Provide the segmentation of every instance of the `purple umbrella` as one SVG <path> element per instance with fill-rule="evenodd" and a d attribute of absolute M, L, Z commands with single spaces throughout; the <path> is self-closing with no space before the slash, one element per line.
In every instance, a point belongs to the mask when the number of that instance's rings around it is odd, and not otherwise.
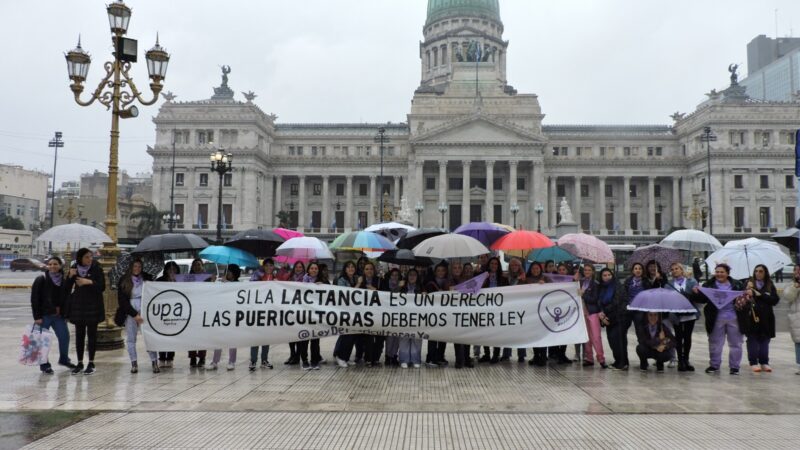
<path fill-rule="evenodd" d="M 678 313 L 696 313 L 697 311 L 684 295 L 673 289 L 660 288 L 642 291 L 636 296 L 628 307 L 628 310 L 637 311 L 657 312 Z"/>
<path fill-rule="evenodd" d="M 680 262 L 682 258 L 680 250 L 663 246 L 658 244 L 651 244 L 653 245 L 644 246 L 636 249 L 629 258 L 627 263 L 628 267 L 637 262 L 644 265 L 650 261 L 655 260 L 660 266 L 663 271 L 668 271 L 671 265 L 676 262 Z"/>
<path fill-rule="evenodd" d="M 486 222 L 471 222 L 457 228 L 454 233 L 460 234 L 472 237 L 488 247 L 501 237 L 509 233 L 509 231 L 495 224 Z"/>

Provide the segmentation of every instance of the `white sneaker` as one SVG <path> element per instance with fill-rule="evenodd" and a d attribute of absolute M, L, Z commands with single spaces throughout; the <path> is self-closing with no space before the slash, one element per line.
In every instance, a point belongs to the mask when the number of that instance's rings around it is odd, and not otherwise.
<path fill-rule="evenodd" d="M 400 367 L 404 369 L 407 369 L 408 368 L 408 364 L 406 363 L 401 363 Z"/>
<path fill-rule="evenodd" d="M 235 369 L 235 363 L 229 362 L 227 365 L 227 370 L 230 371 Z"/>
<path fill-rule="evenodd" d="M 217 370 L 218 368 L 218 364 L 213 362 L 212 362 L 206 366 L 205 369 L 208 370 Z"/>
<path fill-rule="evenodd" d="M 418 369 L 422 366 L 419 364 L 413 364 L 413 367 Z"/>
<path fill-rule="evenodd" d="M 321 358 L 319 362 L 317 363 L 320 364 L 327 364 L 327 360 L 325 358 Z"/>
<path fill-rule="evenodd" d="M 346 368 L 349 367 L 348 364 L 348 362 L 343 360 L 339 358 L 336 358 L 336 362 L 338 366 L 342 368 Z"/>
<path fill-rule="evenodd" d="M 677 361 L 673 360 L 671 360 L 667 365 L 668 368 L 675 368 L 677 364 Z"/>

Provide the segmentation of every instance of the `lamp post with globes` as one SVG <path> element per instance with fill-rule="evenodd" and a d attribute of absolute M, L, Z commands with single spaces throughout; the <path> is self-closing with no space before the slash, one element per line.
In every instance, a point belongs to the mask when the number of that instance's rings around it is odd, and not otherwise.
<path fill-rule="evenodd" d="M 222 201 L 224 178 L 225 174 L 232 172 L 232 167 L 233 155 L 229 152 L 226 154 L 223 149 L 219 149 L 210 155 L 211 166 L 211 170 L 219 175 L 218 207 L 217 218 L 217 232 L 216 237 L 217 245 L 222 245 Z"/>
<path fill-rule="evenodd" d="M 513 216 L 513 228 L 517 229 L 516 228 L 516 217 L 520 209 L 519 204 L 515 203 L 511 205 L 510 210 Z"/>
<path fill-rule="evenodd" d="M 107 275 L 115 264 L 120 251 L 117 245 L 117 196 L 119 133 L 119 119 L 138 117 L 138 109 L 133 103 L 137 101 L 146 106 L 156 103 L 165 78 L 170 56 L 159 44 L 158 35 L 154 47 L 145 53 L 152 94 L 152 99 L 145 100 L 130 75 L 131 64 L 137 62 L 137 41 L 126 37 L 132 10 L 121 0 L 116 0 L 106 7 L 112 39 L 113 59 L 104 63 L 105 75 L 87 100 L 80 100 L 91 62 L 91 56 L 81 48 L 80 37 L 76 48 L 66 53 L 68 75 L 71 81 L 70 87 L 76 102 L 81 106 L 88 106 L 97 101 L 111 111 L 111 122 L 105 227 L 106 234 L 111 238 L 109 242 L 103 243 L 102 256 L 100 263 Z M 122 348 L 121 328 L 115 326 L 113 320 L 117 307 L 116 293 L 107 288 L 104 295 L 105 322 L 101 325 L 97 348 L 101 350 Z M 107 279 L 107 286 L 111 285 Z"/>
<path fill-rule="evenodd" d="M 441 203 L 438 208 L 439 213 L 440 211 L 441 217 L 441 227 L 444 228 L 445 226 L 445 215 L 448 210 L 448 208 L 447 204 L 443 203 Z"/>
<path fill-rule="evenodd" d="M 417 214 L 417 228 L 421 228 L 421 214 L 424 210 L 424 206 L 421 202 L 417 202 L 416 207 L 415 205 L 415 210 Z"/>
<path fill-rule="evenodd" d="M 537 232 L 541 232 L 541 215 L 544 211 L 544 207 L 543 207 L 542 203 L 537 203 L 534 209 L 537 215 Z"/>

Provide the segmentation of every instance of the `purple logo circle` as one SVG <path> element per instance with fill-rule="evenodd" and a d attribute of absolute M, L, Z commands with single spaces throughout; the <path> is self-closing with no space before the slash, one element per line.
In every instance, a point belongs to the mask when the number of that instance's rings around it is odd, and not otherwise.
<path fill-rule="evenodd" d="M 577 324 L 580 317 L 580 310 L 578 302 L 571 294 L 564 290 L 559 289 L 547 293 L 542 296 L 537 311 L 542 324 L 550 331 L 554 333 L 560 333 L 568 330 Z"/>

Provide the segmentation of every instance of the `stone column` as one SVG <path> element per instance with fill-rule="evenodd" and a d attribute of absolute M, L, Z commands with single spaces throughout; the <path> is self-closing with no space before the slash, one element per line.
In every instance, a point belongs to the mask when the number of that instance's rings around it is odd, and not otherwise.
<path fill-rule="evenodd" d="M 654 190 L 655 184 L 655 176 L 648 176 L 648 225 L 651 235 L 657 234 L 656 226 L 655 221 L 655 194 Z"/>
<path fill-rule="evenodd" d="M 748 219 L 747 225 L 755 231 L 760 226 L 759 215 L 756 200 L 758 185 L 758 175 L 756 169 L 750 169 L 750 183 L 748 191 L 749 197 L 749 210 L 747 215 Z M 707 182 L 707 189 L 709 186 Z M 715 203 L 714 207 L 716 207 L 716 201 Z M 717 223 L 715 220 L 715 226 Z"/>
<path fill-rule="evenodd" d="M 632 234 L 630 218 L 631 211 L 630 210 L 630 188 L 631 176 L 624 176 L 623 188 L 622 192 L 623 218 L 622 222 L 625 235 L 626 234 Z"/>
<path fill-rule="evenodd" d="M 439 160 L 439 178 L 438 182 L 439 186 L 439 200 L 436 206 L 438 211 L 438 206 L 443 203 L 447 203 L 447 164 L 447 160 Z"/>
<path fill-rule="evenodd" d="M 393 203 L 394 211 L 399 211 L 400 205 L 400 176 L 394 176 L 394 182 Z M 393 211 L 393 218 L 395 214 Z"/>
<path fill-rule="evenodd" d="M 728 212 L 729 202 L 729 188 L 727 184 L 726 175 L 724 169 L 720 169 L 718 174 L 713 174 L 711 178 L 716 180 L 715 185 L 715 189 L 712 193 L 713 206 L 715 219 L 714 220 L 714 232 L 718 234 L 725 232 L 727 229 L 726 223 L 729 216 Z M 756 218 L 758 213 L 756 212 Z"/>
<path fill-rule="evenodd" d="M 531 214 L 531 220 L 536 219 L 538 228 L 540 222 L 543 233 L 548 228 L 550 207 L 548 207 L 547 184 L 544 177 L 544 167 L 542 162 L 533 162 L 532 169 L 532 205 L 530 206 Z M 540 202 L 544 208 L 540 217 L 534 210 Z"/>
<path fill-rule="evenodd" d="M 188 185 L 186 205 L 184 207 L 184 215 L 187 217 L 181 218 L 184 220 L 185 228 L 191 230 L 194 224 L 198 224 L 198 208 L 194 200 L 194 192 L 196 188 L 194 172 L 196 168 L 192 167 L 186 169 L 189 180 L 192 184 Z M 171 168 L 168 176 L 170 176 L 171 183 L 175 183 L 172 179 Z"/>
<path fill-rule="evenodd" d="M 517 180 L 518 176 L 517 175 L 518 161 L 514 160 L 508 160 L 509 168 L 509 191 L 508 202 L 506 210 L 508 211 L 507 215 L 504 214 L 505 219 L 505 223 L 512 221 L 511 214 L 510 210 L 512 205 L 516 204 L 518 200 L 517 189 L 518 189 Z"/>
<path fill-rule="evenodd" d="M 485 207 L 486 212 L 485 215 L 486 222 L 494 222 L 494 192 L 493 188 L 494 168 L 495 160 L 488 160 L 485 162 L 486 166 L 486 184 Z"/>
<path fill-rule="evenodd" d="M 349 174 L 346 178 L 346 196 L 345 217 L 345 221 L 344 228 L 352 231 L 353 225 L 353 213 L 354 209 L 353 198 L 353 176 Z"/>
<path fill-rule="evenodd" d="M 787 226 L 794 226 L 794 224 L 785 224 L 785 215 L 782 194 L 785 188 L 784 174 L 780 170 L 776 170 L 776 175 L 773 179 L 775 180 L 774 188 L 776 201 L 773 213 L 772 214 L 772 226 L 781 230 Z"/>
<path fill-rule="evenodd" d="M 278 212 L 283 211 L 282 188 L 282 175 L 275 175 L 274 202 L 273 217 L 276 223 L 278 222 L 277 216 Z"/>
<path fill-rule="evenodd" d="M 576 224 L 578 224 L 578 228 L 579 232 L 583 231 L 581 220 L 581 183 L 582 179 L 581 176 L 574 176 L 574 206 L 572 207 L 573 219 Z"/>
<path fill-rule="evenodd" d="M 470 174 L 471 160 L 464 160 L 462 163 L 463 174 L 462 189 L 462 225 L 470 222 L 470 204 L 471 200 L 470 193 Z"/>
<path fill-rule="evenodd" d="M 598 216 L 600 233 L 604 235 L 608 234 L 605 217 L 606 217 L 606 197 L 605 195 L 606 177 L 601 175 L 598 179 L 598 206 L 599 212 Z"/>
<path fill-rule="evenodd" d="M 322 192 L 322 201 L 321 220 L 320 227 L 323 232 L 328 230 L 329 226 L 331 223 L 331 218 L 329 217 L 330 211 L 329 188 L 329 175 L 323 175 Z"/>
<path fill-rule="evenodd" d="M 306 197 L 305 188 L 306 180 L 305 175 L 299 175 L 299 184 L 298 188 L 299 192 L 298 211 L 298 226 L 300 230 L 304 229 L 308 225 L 308 221 L 306 217 Z"/>
<path fill-rule="evenodd" d="M 550 188 L 548 204 L 546 206 L 546 210 L 551 214 L 550 218 L 549 227 L 551 231 L 554 229 L 557 224 L 557 216 L 559 205 L 559 201 L 556 196 L 557 192 L 557 177 L 552 175 L 549 179 Z"/>
<path fill-rule="evenodd" d="M 273 179 L 273 175 L 264 173 L 262 180 L 262 186 L 263 186 L 261 195 L 265 202 L 263 210 L 266 217 L 263 218 L 262 222 L 265 227 L 272 228 L 274 227 L 275 219 L 275 214 L 273 214 L 274 206 L 273 193 L 274 195 Z"/>
<path fill-rule="evenodd" d="M 680 177 L 673 177 L 672 180 L 672 200 L 671 198 L 672 205 L 671 209 L 672 213 L 672 227 L 678 227 L 682 226 L 681 219 L 682 203 L 680 195 Z"/>
<path fill-rule="evenodd" d="M 369 196 L 369 211 L 367 221 L 367 223 L 361 225 L 366 228 L 372 224 L 380 222 L 379 218 L 374 217 L 376 210 L 377 205 L 376 198 L 376 175 L 372 175 L 368 178 L 370 179 Z"/>
<path fill-rule="evenodd" d="M 424 203 L 425 182 L 424 175 L 424 161 L 416 160 L 414 167 L 414 181 L 413 179 L 414 186 L 413 191 L 408 184 L 405 186 L 406 192 L 412 192 L 416 194 L 416 199 L 409 198 L 410 207 L 414 208 L 417 201 Z"/>

